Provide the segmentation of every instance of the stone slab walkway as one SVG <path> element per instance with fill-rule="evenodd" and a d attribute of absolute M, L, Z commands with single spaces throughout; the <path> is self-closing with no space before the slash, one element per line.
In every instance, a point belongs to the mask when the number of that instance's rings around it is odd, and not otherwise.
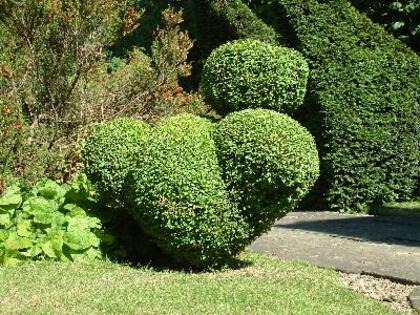
<path fill-rule="evenodd" d="M 294 212 L 275 223 L 271 230 L 253 243 L 250 249 L 260 252 L 273 254 L 281 258 L 301 260 L 309 262 L 322 267 L 332 267 L 338 270 L 350 273 L 362 273 L 380 276 L 420 285 L 420 216 L 414 217 L 378 217 L 363 215 L 348 215 L 329 212 Z"/>

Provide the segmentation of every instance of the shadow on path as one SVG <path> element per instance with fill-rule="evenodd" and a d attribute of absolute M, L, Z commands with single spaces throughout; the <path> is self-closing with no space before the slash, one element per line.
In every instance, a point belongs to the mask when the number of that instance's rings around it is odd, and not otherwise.
<path fill-rule="evenodd" d="M 325 215 L 318 215 L 315 213 L 308 213 L 308 216 L 302 219 L 286 218 L 276 223 L 273 227 L 273 229 L 279 228 L 286 229 L 303 230 L 341 236 L 351 239 L 373 242 L 381 242 L 389 244 L 416 246 L 420 247 L 420 216 L 379 217 L 373 216 L 360 216 L 331 214 Z"/>
<path fill-rule="evenodd" d="M 272 254 L 280 258 L 306 261 L 322 267 L 330 267 L 349 273 L 365 273 L 398 280 L 409 283 L 420 284 L 420 217 L 402 217 L 384 216 L 378 217 L 363 215 L 347 215 L 330 212 L 293 212 L 275 223 L 271 230 L 256 240 L 250 247 L 253 251 Z"/>

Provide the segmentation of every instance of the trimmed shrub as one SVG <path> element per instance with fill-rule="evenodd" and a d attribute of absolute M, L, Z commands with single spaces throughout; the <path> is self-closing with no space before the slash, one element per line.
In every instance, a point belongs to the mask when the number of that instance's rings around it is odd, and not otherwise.
<path fill-rule="evenodd" d="M 297 205 L 300 200 L 307 194 L 319 175 L 319 161 L 316 146 L 313 138 L 305 128 L 287 115 L 264 109 L 250 109 L 230 114 L 218 124 L 214 135 L 219 161 L 223 171 L 223 176 L 234 202 L 238 203 L 240 209 L 252 229 L 251 239 L 260 235 L 268 230 L 275 220 L 283 216 Z"/>
<path fill-rule="evenodd" d="M 281 39 L 278 33 L 256 16 L 250 8 L 240 0 L 223 1 L 219 0 L 185 0 L 183 3 L 187 24 L 193 36 L 196 40 L 202 58 L 207 58 L 211 51 L 225 42 L 243 38 L 249 38 L 256 39 L 273 44 L 277 44 Z"/>
<path fill-rule="evenodd" d="M 232 33 L 236 34 L 237 39 L 245 38 L 258 40 L 275 45 L 281 41 L 280 35 L 270 26 L 266 24 L 260 19 L 255 14 L 247 5 L 240 0 L 231 0 L 227 1 L 223 0 L 210 0 L 210 6 L 214 13 L 219 17 L 226 20 L 232 30 Z"/>
<path fill-rule="evenodd" d="M 220 113 L 225 113 L 248 108 L 265 108 L 287 113 L 292 113 L 303 103 L 309 71 L 308 66 L 301 54 L 292 49 L 274 46 L 255 40 L 241 40 L 225 44 L 213 51 L 206 62 L 203 70 L 202 85 L 202 90 L 209 103 Z"/>
<path fill-rule="evenodd" d="M 147 143 L 147 149 L 138 156 L 137 166 L 127 181 L 129 211 L 143 230 L 157 245 L 162 251 L 180 262 L 199 267 L 224 261 L 242 250 L 246 244 L 248 228 L 238 210 L 229 200 L 218 163 L 215 146 L 212 138 L 213 126 L 209 121 L 189 114 L 182 114 L 168 119 L 154 130 Z"/>
<path fill-rule="evenodd" d="M 145 137 L 150 131 L 150 126 L 140 120 L 129 118 L 120 118 L 111 121 L 93 125 L 91 132 L 87 138 L 81 154 L 81 158 L 84 165 L 84 170 L 90 180 L 95 184 L 100 195 L 103 201 L 121 201 L 120 197 L 125 179 L 129 171 L 133 166 L 135 162 L 134 156 L 140 150 L 144 144 Z"/>
<path fill-rule="evenodd" d="M 404 200 L 410 198 L 414 191 L 420 168 L 420 131 L 419 124 L 420 110 L 419 106 L 420 68 L 419 58 L 409 49 L 343 0 L 326 1 L 304 0 L 275 0 L 280 6 L 279 12 L 285 12 L 299 40 L 299 49 L 309 61 L 311 69 L 311 75 L 309 87 L 311 103 L 307 122 L 320 144 L 322 160 L 322 179 L 318 194 L 324 194 L 330 209 L 366 211 L 372 204 L 395 200 Z"/>

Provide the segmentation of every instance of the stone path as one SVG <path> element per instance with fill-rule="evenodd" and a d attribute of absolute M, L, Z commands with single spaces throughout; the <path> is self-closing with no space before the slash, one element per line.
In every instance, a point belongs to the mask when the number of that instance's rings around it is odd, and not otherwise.
<path fill-rule="evenodd" d="M 420 285 L 420 216 L 414 217 L 377 217 L 362 215 L 347 215 L 328 212 L 294 212 L 275 223 L 271 231 L 261 237 L 251 245 L 251 249 L 259 252 L 270 253 L 282 258 L 302 260 L 323 267 L 332 267 L 338 270 L 350 273 L 362 273 L 380 276 L 401 281 Z"/>

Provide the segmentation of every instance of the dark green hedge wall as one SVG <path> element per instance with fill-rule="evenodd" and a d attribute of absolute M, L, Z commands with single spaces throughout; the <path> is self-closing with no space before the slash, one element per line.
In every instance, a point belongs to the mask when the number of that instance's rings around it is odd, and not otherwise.
<path fill-rule="evenodd" d="M 380 1 L 376 0 L 351 0 L 351 3 L 358 9 L 374 21 L 383 25 L 387 31 L 391 32 L 394 36 L 403 41 L 414 50 L 418 53 L 420 53 L 420 1 L 416 0 L 401 0 L 397 1 L 393 0 L 384 0 Z"/>
<path fill-rule="evenodd" d="M 344 0 L 325 1 L 305 0 L 275 0 L 280 12 L 285 12 L 298 40 L 297 47 L 309 61 L 311 72 L 308 102 L 310 107 L 306 108 L 306 124 L 316 136 L 321 149 L 322 161 L 322 176 L 317 194 L 322 193 L 330 209 L 351 210 L 366 210 L 373 204 L 391 200 L 403 200 L 411 197 L 419 176 L 420 145 L 419 108 L 420 67 L 419 59 L 415 54 L 378 25 L 374 23 Z"/>

